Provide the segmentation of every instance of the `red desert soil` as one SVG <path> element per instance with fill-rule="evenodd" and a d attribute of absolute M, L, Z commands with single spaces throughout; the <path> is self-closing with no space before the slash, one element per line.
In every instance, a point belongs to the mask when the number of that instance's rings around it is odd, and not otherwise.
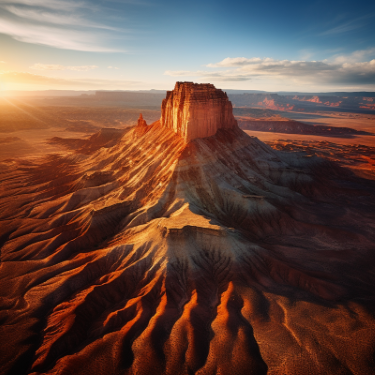
<path fill-rule="evenodd" d="M 185 142 L 179 133 L 189 134 L 189 127 L 173 128 L 173 110 L 183 108 L 187 120 L 205 103 L 217 100 L 214 89 L 186 85 L 185 90 L 196 90 L 201 93 L 185 103 L 181 98 L 172 105 L 164 104 L 162 118 L 171 118 L 166 128 L 158 121 L 148 126 L 141 117 L 137 126 L 125 130 L 111 146 L 41 159 L 8 161 L 0 164 L 1 328 L 1 374 L 117 375 L 122 374 L 213 374 L 270 374 L 275 375 L 372 374 L 374 369 L 375 336 L 374 293 L 375 183 L 361 178 L 332 161 L 306 154 L 275 150 L 239 129 L 235 123 L 219 127 L 214 135 Z M 214 118 L 222 108 L 214 106 Z M 89 141 L 95 144 L 100 134 Z"/>

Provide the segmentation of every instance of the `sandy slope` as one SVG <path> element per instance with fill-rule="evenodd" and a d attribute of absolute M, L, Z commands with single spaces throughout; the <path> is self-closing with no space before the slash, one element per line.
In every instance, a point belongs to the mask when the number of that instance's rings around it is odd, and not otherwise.
<path fill-rule="evenodd" d="M 130 128 L 113 146 L 82 154 L 76 153 L 66 157 L 52 156 L 39 162 L 15 161 L 1 164 L 0 218 L 1 336 L 1 374 L 274 374 L 372 374 L 374 367 L 375 331 L 373 287 L 374 283 L 375 187 L 372 181 L 360 179 L 333 163 L 319 158 L 277 151 L 239 130 L 219 130 L 216 136 L 186 143 L 157 122 L 149 127 Z"/>

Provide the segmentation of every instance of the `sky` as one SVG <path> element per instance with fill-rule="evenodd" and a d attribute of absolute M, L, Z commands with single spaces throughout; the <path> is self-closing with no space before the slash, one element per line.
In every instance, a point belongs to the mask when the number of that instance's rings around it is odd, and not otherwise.
<path fill-rule="evenodd" d="M 128 90 L 153 89 L 172 90 L 176 81 L 210 82 L 223 89 L 318 92 L 341 91 L 375 91 L 375 1 L 320 0 L 307 2 L 290 0 L 247 1 L 199 0 L 72 0 L 0 0 L 0 92 L 11 90 Z"/>

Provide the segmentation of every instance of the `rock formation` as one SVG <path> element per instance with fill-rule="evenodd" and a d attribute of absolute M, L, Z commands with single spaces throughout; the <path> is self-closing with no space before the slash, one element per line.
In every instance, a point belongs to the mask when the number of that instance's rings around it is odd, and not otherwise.
<path fill-rule="evenodd" d="M 140 116 L 137 122 L 138 127 L 142 127 L 147 126 L 147 124 L 145 120 L 144 121 L 143 117 L 141 113 Z"/>
<path fill-rule="evenodd" d="M 140 116 L 137 122 L 137 125 L 134 131 L 134 135 L 138 137 L 140 137 L 145 134 L 148 130 L 148 126 L 146 121 L 143 118 L 142 114 L 140 114 Z"/>
<path fill-rule="evenodd" d="M 354 177 L 333 163 L 317 157 L 276 151 L 238 128 L 229 113 L 230 104 L 225 95 L 208 85 L 178 84 L 163 104 L 163 120 L 146 126 L 140 117 L 140 125 L 125 129 L 114 145 L 97 148 L 96 137 L 91 137 L 92 147 L 68 156 L 49 156 L 42 160 L 13 160 L 0 163 L 0 338 L 0 375 L 18 375 L 120 375 L 250 375 L 332 375 L 373 373 L 375 345 L 374 288 L 375 188 L 373 183 Z M 199 111 L 211 107 L 209 115 Z M 198 138 L 216 131 L 214 136 Z"/>
<path fill-rule="evenodd" d="M 161 125 L 172 130 L 188 142 L 197 138 L 203 138 L 215 135 L 218 129 L 231 129 L 238 126 L 232 112 L 232 105 L 227 96 L 222 90 L 216 88 L 211 84 L 197 84 L 190 82 L 177 82 L 173 91 L 168 91 L 166 99 L 163 100 L 162 105 Z"/>

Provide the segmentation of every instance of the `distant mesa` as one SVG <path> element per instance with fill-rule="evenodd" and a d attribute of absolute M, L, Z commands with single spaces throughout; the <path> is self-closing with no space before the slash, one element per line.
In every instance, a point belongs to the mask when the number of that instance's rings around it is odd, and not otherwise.
<path fill-rule="evenodd" d="M 372 133 L 358 130 L 346 127 L 340 127 L 320 125 L 310 125 L 302 122 L 291 120 L 287 121 L 283 120 L 283 121 L 278 120 L 274 121 L 270 120 L 263 121 L 261 120 L 255 120 L 241 119 L 238 120 L 240 129 L 245 130 L 267 132 L 271 132 L 291 134 L 320 135 L 320 136 L 351 137 L 361 135 L 375 135 Z"/>
<path fill-rule="evenodd" d="M 191 82 L 177 82 L 173 91 L 168 91 L 166 98 L 162 103 L 161 125 L 172 130 L 184 139 L 186 143 L 194 139 L 208 137 L 216 134 L 217 130 L 222 128 L 229 129 L 237 127 L 237 122 L 234 117 L 232 111 L 232 105 L 226 93 L 211 84 L 198 84 Z"/>
<path fill-rule="evenodd" d="M 357 113 L 372 113 L 375 109 L 375 103 L 372 101 L 374 93 L 325 93 L 311 94 L 275 93 L 236 93 L 228 91 L 229 97 L 234 107 L 238 108 L 242 107 L 253 108 L 265 108 L 279 111 L 294 112 L 336 111 L 341 112 L 353 111 Z"/>
<path fill-rule="evenodd" d="M 318 96 L 313 96 L 310 98 L 303 97 L 302 99 L 300 98 L 296 95 L 293 99 L 296 100 L 302 101 L 306 101 L 314 103 L 322 103 L 322 102 Z"/>

